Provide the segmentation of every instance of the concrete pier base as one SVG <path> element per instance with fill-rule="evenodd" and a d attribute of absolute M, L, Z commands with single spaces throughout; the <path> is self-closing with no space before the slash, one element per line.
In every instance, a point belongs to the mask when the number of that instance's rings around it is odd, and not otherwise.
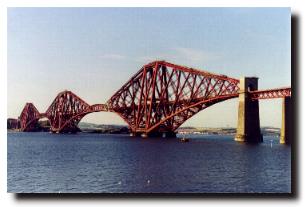
<path fill-rule="evenodd" d="M 238 117 L 238 121 L 237 132 L 235 137 L 235 141 L 242 142 L 259 143 L 263 141 L 263 137 L 260 130 L 259 108 L 259 104 L 258 100 L 251 100 L 248 95 L 248 91 L 257 90 L 258 86 L 258 78 L 254 77 L 246 77 L 240 79 L 240 89 L 239 100 Z"/>
<path fill-rule="evenodd" d="M 282 110 L 282 123 L 280 139 L 280 143 L 283 144 L 290 144 L 292 139 L 292 125 L 291 112 L 292 114 L 291 105 L 291 97 L 285 97 L 284 99 L 283 97 Z"/>
<path fill-rule="evenodd" d="M 174 132 L 155 132 L 145 133 L 134 132 L 130 133 L 130 136 L 134 136 L 146 138 L 151 137 L 167 138 L 176 138 L 176 133 Z"/>
<path fill-rule="evenodd" d="M 140 137 L 141 135 L 141 133 L 137 132 L 131 132 L 130 135 L 132 137 Z"/>

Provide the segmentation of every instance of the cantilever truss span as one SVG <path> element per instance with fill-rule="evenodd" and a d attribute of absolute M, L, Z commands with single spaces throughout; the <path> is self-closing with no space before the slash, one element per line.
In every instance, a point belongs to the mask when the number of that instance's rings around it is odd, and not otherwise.
<path fill-rule="evenodd" d="M 106 111 L 114 112 L 124 119 L 133 133 L 146 134 L 159 134 L 165 132 L 173 132 L 188 119 L 196 114 L 200 111 L 214 104 L 239 96 L 239 80 L 237 79 L 200 70 L 182 66 L 163 61 L 156 61 L 145 65 L 133 76 L 108 100 L 106 104 L 100 104 L 90 105 L 71 91 L 64 91 L 58 94 L 45 113 L 39 113 L 35 106 L 31 103 L 26 104 L 19 118 L 22 131 L 32 131 L 40 118 L 46 117 L 49 121 L 53 132 L 75 132 L 79 130 L 77 126 L 81 119 L 86 115 L 93 112 Z M 291 96 L 291 88 L 282 88 L 260 91 L 248 91 L 253 100 L 258 99 L 277 98 Z"/>
<path fill-rule="evenodd" d="M 139 72 L 138 72 L 113 95 L 107 103 L 110 109 L 119 114 L 129 125 L 133 132 L 143 133 L 147 133 L 167 131 L 174 131 L 188 119 L 200 111 L 216 103 L 238 96 L 239 87 L 238 86 L 239 80 L 222 75 L 218 75 L 204 71 L 194 69 L 177 65 L 164 61 L 156 61 L 143 66 Z"/>

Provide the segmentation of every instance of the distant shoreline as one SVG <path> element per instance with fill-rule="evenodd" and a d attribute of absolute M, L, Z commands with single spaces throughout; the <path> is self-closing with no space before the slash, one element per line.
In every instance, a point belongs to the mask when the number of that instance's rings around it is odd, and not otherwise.
<path fill-rule="evenodd" d="M 181 134 L 204 135 L 235 135 L 236 133 L 236 129 L 232 129 L 228 130 L 227 128 L 214 128 L 216 129 L 202 130 L 188 130 L 178 129 L 177 134 Z M 82 134 L 83 133 L 102 134 L 130 134 L 129 130 L 125 128 L 123 130 L 119 129 L 114 129 L 108 128 L 107 130 L 103 129 L 91 129 L 85 128 L 87 129 L 81 129 Z M 279 136 L 280 134 L 280 129 L 276 130 L 273 131 L 273 129 L 267 128 L 262 128 L 261 131 L 262 135 L 266 136 L 270 136 L 274 135 L 275 136 Z M 21 132 L 17 129 L 7 129 L 7 132 L 15 132 L 13 133 Z M 38 130 L 34 132 L 48 132 L 50 131 L 42 130 Z"/>
<path fill-rule="evenodd" d="M 130 134 L 130 131 L 127 125 L 108 125 L 88 123 L 84 122 L 80 122 L 78 126 L 82 132 L 88 133 L 103 134 Z M 235 135 L 236 133 L 236 128 L 230 127 L 181 127 L 176 130 L 177 134 L 188 134 L 209 135 Z M 280 135 L 280 128 L 272 127 L 261 127 L 261 131 L 262 135 Z M 37 128 L 34 130 L 37 132 L 49 132 L 50 127 L 47 122 L 43 121 L 45 122 L 39 122 Z M 11 128 L 8 127 L 7 131 L 10 132 L 19 132 L 19 129 L 15 129 Z"/>

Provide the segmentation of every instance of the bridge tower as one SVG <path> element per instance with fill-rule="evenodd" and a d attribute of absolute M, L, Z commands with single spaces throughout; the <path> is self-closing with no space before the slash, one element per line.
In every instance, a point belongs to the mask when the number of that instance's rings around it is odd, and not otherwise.
<path fill-rule="evenodd" d="M 258 78 L 254 77 L 244 77 L 240 79 L 239 101 L 238 116 L 238 121 L 237 132 L 235 137 L 235 141 L 244 142 L 258 143 L 263 141 L 263 138 L 260 129 L 259 108 L 259 104 L 258 100 L 252 100 L 248 92 L 253 91 L 258 89 Z"/>
<path fill-rule="evenodd" d="M 291 112 L 292 114 L 291 105 L 291 97 L 285 97 L 284 99 L 283 97 L 282 110 L 282 123 L 280 139 L 280 143 L 283 144 L 290 144 L 291 142 L 292 134 L 292 127 Z"/>

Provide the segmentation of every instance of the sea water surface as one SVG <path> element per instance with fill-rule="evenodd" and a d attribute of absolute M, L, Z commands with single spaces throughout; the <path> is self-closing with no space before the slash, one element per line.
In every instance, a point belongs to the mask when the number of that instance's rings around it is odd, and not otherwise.
<path fill-rule="evenodd" d="M 43 133 L 9 133 L 7 135 L 8 144 L 7 149 L 8 154 L 7 171 L 7 191 L 15 193 L 36 193 L 40 192 L 49 193 L 67 192 L 92 193 L 221 193 L 291 193 L 291 147 L 279 144 L 278 137 L 264 137 L 264 142 L 256 145 L 238 143 L 233 140 L 233 136 L 205 135 L 188 135 L 190 142 L 184 143 L 176 139 L 130 137 L 126 135 L 112 135 L 81 133 L 70 135 Z"/>

